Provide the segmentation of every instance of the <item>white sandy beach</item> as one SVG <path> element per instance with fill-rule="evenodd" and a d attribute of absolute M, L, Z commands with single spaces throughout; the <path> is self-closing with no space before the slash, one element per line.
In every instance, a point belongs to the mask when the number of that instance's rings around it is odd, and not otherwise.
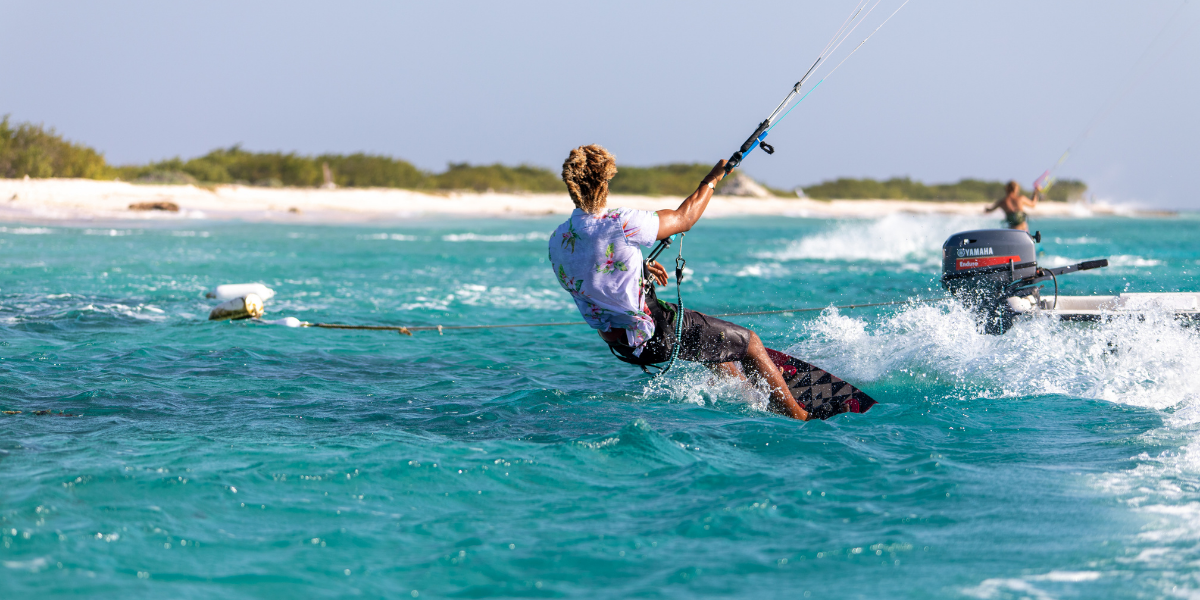
<path fill-rule="evenodd" d="M 337 223 L 392 222 L 439 216 L 485 217 L 524 217 L 567 214 L 574 208 L 567 194 L 430 193 L 393 189 L 350 189 L 268 188 L 225 184 L 211 189 L 185 185 L 149 185 L 80 179 L 0 179 L 0 221 L 29 223 L 62 222 L 159 221 L 200 219 L 260 222 Z M 796 198 L 755 198 L 716 196 L 705 213 L 711 217 L 762 215 L 826 218 L 874 218 L 896 213 L 972 215 L 982 213 L 984 203 L 880 200 L 844 200 L 824 201 Z M 1046 203 L 1031 213 L 1033 217 L 1123 215 L 1138 216 L 1137 210 L 1104 204 Z M 676 206 L 682 198 L 613 195 L 609 204 L 650 210 Z M 179 212 L 129 210 L 132 203 L 171 202 L 179 206 Z"/>

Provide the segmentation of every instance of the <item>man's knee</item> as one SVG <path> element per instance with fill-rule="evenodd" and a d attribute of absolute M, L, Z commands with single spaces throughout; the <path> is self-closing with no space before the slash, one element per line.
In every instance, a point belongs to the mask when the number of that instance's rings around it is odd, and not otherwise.
<path fill-rule="evenodd" d="M 747 340 L 747 350 L 749 354 L 754 354 L 762 351 L 764 347 L 758 335 L 754 332 L 750 330 Z"/>

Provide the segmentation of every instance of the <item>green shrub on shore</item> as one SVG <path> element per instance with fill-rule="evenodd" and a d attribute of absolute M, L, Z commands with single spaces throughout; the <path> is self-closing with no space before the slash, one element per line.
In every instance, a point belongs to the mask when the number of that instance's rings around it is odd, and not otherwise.
<path fill-rule="evenodd" d="M 115 175 L 101 154 L 89 147 L 67 141 L 52 128 L 47 129 L 41 125 L 26 122 L 13 126 L 7 114 L 0 121 L 0 177 L 9 178 L 33 177 L 38 178 L 60 177 L 71 178 L 112 179 Z"/>
<path fill-rule="evenodd" d="M 385 156 L 357 153 L 349 155 L 326 154 L 316 157 L 315 161 L 318 166 L 322 163 L 328 164 L 332 172 L 334 183 L 344 187 L 380 187 L 413 189 L 422 187 L 430 176 L 408 162 Z"/>
<path fill-rule="evenodd" d="M 535 166 L 475 165 L 452 162 L 443 173 L 428 173 L 401 159 L 364 153 L 309 156 L 279 152 L 249 152 L 236 145 L 186 160 L 178 157 L 143 165 L 109 166 L 102 154 L 87 146 L 66 141 L 52 129 L 26 122 L 13 126 L 6 115 L 0 121 L 0 177 L 70 177 L 100 179 L 119 178 L 140 183 L 213 185 L 235 183 L 264 186 L 317 187 L 325 182 L 324 166 L 328 166 L 333 183 L 342 187 L 376 187 L 435 190 L 561 193 L 566 189 L 556 171 Z M 1004 197 L 1004 182 L 963 179 L 956 183 L 928 185 L 906 177 L 883 180 L 839 178 L 804 188 L 806 195 L 815 199 L 893 199 L 959 201 L 989 201 Z M 690 194 L 712 167 L 704 163 L 675 163 L 649 167 L 620 166 L 609 188 L 615 194 L 667 196 L 681 197 Z M 1052 201 L 1078 200 L 1085 194 L 1087 186 L 1078 180 L 1060 180 L 1053 185 L 1046 197 Z M 793 191 L 766 188 L 777 196 L 794 197 Z"/>
<path fill-rule="evenodd" d="M 687 196 L 696 190 L 698 185 L 709 172 L 713 166 L 696 163 L 675 163 L 661 166 L 648 167 L 618 166 L 618 174 L 610 181 L 610 192 L 617 194 Z"/>
<path fill-rule="evenodd" d="M 956 183 L 927 185 L 906 177 L 884 180 L 839 178 L 804 188 L 805 195 L 815 199 L 882 199 L 944 201 L 990 201 L 1005 197 L 1005 182 L 972 179 L 963 179 Z M 1064 201 L 1081 199 L 1087 188 L 1083 182 L 1075 180 L 1058 180 L 1047 193 L 1047 201 Z M 1027 194 L 1032 190 L 1023 190 Z"/>
<path fill-rule="evenodd" d="M 323 165 L 328 165 L 334 184 L 343 187 L 385 187 L 390 188 L 519 192 L 563 192 L 566 188 L 556 174 L 548 170 L 526 165 L 511 167 L 499 164 L 475 166 L 465 163 L 451 163 L 445 172 L 436 174 L 423 171 L 406 161 L 385 156 L 358 153 L 350 155 L 328 154 L 316 156 L 303 156 L 292 153 L 252 153 L 235 146 L 230 148 L 215 150 L 203 156 L 185 161 L 177 158 L 140 166 L 118 167 L 121 176 L 132 181 L 148 181 L 163 174 L 177 173 L 207 184 L 225 184 L 234 183 L 263 186 L 314 187 L 324 183 Z"/>
<path fill-rule="evenodd" d="M 319 185 L 324 181 L 321 166 L 310 157 L 300 156 L 294 153 L 261 153 L 247 152 L 236 145 L 230 148 L 214 150 L 203 156 L 184 161 L 176 158 L 140 166 L 118 167 L 122 178 L 134 181 L 145 181 L 154 173 L 184 173 L 203 183 L 215 184 L 240 183 L 253 185 L 310 187 Z"/>
<path fill-rule="evenodd" d="M 474 166 L 464 163 L 451 163 L 445 172 L 429 176 L 420 188 L 447 190 L 470 190 L 481 192 L 490 190 L 504 192 L 528 192 L 551 193 L 566 192 L 566 187 L 559 175 L 546 169 L 527 165 L 512 167 L 499 164 L 480 166 Z"/>
<path fill-rule="evenodd" d="M 328 154 L 310 157 L 289 153 L 254 153 L 234 147 L 215 150 L 203 156 L 187 160 L 175 158 L 145 165 L 116 167 L 116 171 L 122 179 L 157 183 L 176 178 L 193 178 L 200 183 L 213 184 L 241 183 L 249 185 L 311 187 L 324 183 L 322 165 L 328 164 L 334 182 L 341 187 L 387 187 L 411 189 L 551 193 L 560 193 L 566 190 L 557 172 L 536 166 L 476 165 L 452 162 L 442 174 L 425 172 L 405 161 L 384 156 L 361 154 L 346 155 Z M 693 191 L 711 167 L 703 164 L 671 164 L 652 167 L 621 166 L 611 185 L 612 193 L 647 195 L 685 196 Z"/>

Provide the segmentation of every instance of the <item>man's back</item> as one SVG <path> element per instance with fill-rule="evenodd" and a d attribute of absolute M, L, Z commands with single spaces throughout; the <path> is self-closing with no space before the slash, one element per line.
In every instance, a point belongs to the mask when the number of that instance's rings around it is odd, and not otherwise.
<path fill-rule="evenodd" d="M 645 303 L 642 286 L 642 246 L 650 246 L 655 241 L 658 231 L 658 218 L 654 213 L 626 208 L 616 208 L 595 216 L 577 208 L 568 220 L 556 229 L 549 242 L 549 256 L 552 268 L 561 286 L 570 293 L 588 324 L 601 331 L 617 328 L 630 330 L 630 346 L 639 346 L 653 335 L 654 324 Z"/>
<path fill-rule="evenodd" d="M 1009 194 L 1002 201 L 1001 207 L 1007 215 L 1025 211 L 1026 209 L 1033 208 L 1034 204 L 1030 199 L 1023 195 L 1017 194 Z"/>

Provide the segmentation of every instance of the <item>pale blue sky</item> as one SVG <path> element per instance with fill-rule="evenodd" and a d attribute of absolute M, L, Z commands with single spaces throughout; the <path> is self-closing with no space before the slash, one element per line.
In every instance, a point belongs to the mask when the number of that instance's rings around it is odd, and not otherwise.
<path fill-rule="evenodd" d="M 5 27 L 0 40 L 0 113 L 53 126 L 68 137 L 97 147 L 115 164 L 197 154 L 241 142 L 247 149 L 385 153 L 437 171 L 450 161 L 527 163 L 556 168 L 571 147 L 587 143 L 605 144 L 625 165 L 710 161 L 728 156 L 797 80 L 854 3 L 845 1 L 635 2 L 139 2 L 115 0 L 100 3 L 0 0 Z M 779 188 L 842 176 L 883 178 L 899 174 L 934 183 L 970 177 L 1032 181 L 1078 136 L 1181 2 L 914 0 L 772 134 L 775 156 L 753 155 L 746 172 Z M 1200 171 L 1200 29 L 1200 6 L 1186 5 L 1166 40 L 1188 33 L 1075 152 L 1060 174 L 1086 180 L 1100 199 L 1200 210 L 1195 182 Z M 884 0 L 881 12 L 900 0 Z"/>

